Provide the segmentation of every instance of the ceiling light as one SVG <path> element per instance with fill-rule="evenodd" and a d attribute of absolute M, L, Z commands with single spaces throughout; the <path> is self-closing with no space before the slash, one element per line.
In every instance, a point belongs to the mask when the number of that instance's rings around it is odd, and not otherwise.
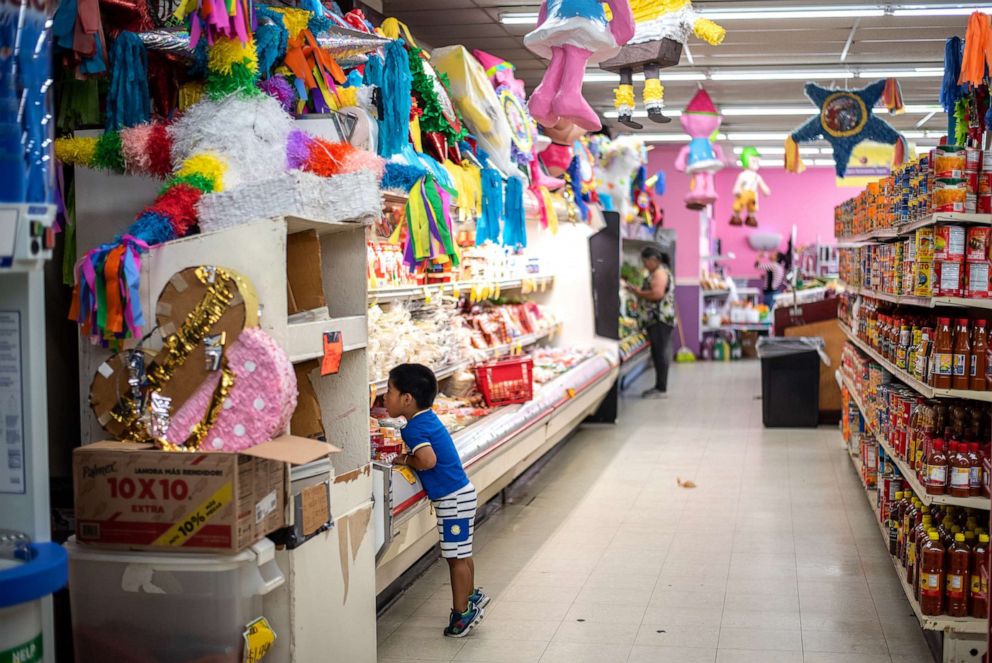
<path fill-rule="evenodd" d="M 538 17 L 538 12 L 506 12 L 499 15 L 500 23 L 507 25 L 527 25 L 536 24 Z"/>
<path fill-rule="evenodd" d="M 884 16 L 885 12 L 882 8 L 866 8 L 862 6 L 841 6 L 825 8 L 821 6 L 797 6 L 773 9 L 759 7 L 734 10 L 727 9 L 704 10 L 700 12 L 704 17 L 716 21 L 726 20 L 795 19 L 837 18 Z"/>
<path fill-rule="evenodd" d="M 690 136 L 683 133 L 673 134 L 665 133 L 643 133 L 639 134 L 630 134 L 641 139 L 645 142 L 650 143 L 687 142 L 691 140 Z M 722 134 L 718 134 L 717 140 L 726 140 L 726 135 Z"/>
<path fill-rule="evenodd" d="M 954 16 L 969 15 L 975 11 L 989 11 L 990 7 L 988 4 L 967 4 L 941 5 L 930 4 L 926 5 L 907 5 L 897 6 L 893 8 L 892 13 L 895 16 Z"/>
<path fill-rule="evenodd" d="M 858 78 L 942 78 L 944 71 L 942 67 L 918 67 L 913 69 L 893 70 L 881 69 L 883 70 L 863 70 L 858 73 Z"/>
<path fill-rule="evenodd" d="M 732 132 L 727 134 L 727 139 L 736 142 L 785 140 L 789 134 L 786 132 Z"/>
<path fill-rule="evenodd" d="M 780 159 L 761 159 L 761 167 L 784 167 L 784 160 Z"/>
<path fill-rule="evenodd" d="M 780 156 L 785 154 L 785 148 L 778 146 L 763 146 L 758 150 L 763 157 L 767 155 L 778 155 Z M 821 149 L 816 147 L 799 147 L 799 153 L 803 155 L 816 155 L 821 154 Z M 734 154 L 740 155 L 745 148 L 742 146 L 733 147 Z"/>
<path fill-rule="evenodd" d="M 925 114 L 943 112 L 943 107 L 937 104 L 923 105 L 906 104 L 905 107 L 905 113 L 921 114 Z"/>
<path fill-rule="evenodd" d="M 662 111 L 663 115 L 668 117 L 675 118 L 682 116 L 682 111 L 666 109 Z M 637 118 L 645 118 L 649 116 L 646 110 L 636 110 L 632 112 L 632 117 Z M 604 117 L 611 119 L 616 119 L 619 115 L 616 110 L 604 112 Z"/>
<path fill-rule="evenodd" d="M 809 106 L 802 107 L 721 107 L 721 113 L 725 116 L 753 116 L 776 115 L 810 115 L 815 114 L 815 109 Z"/>
<path fill-rule="evenodd" d="M 663 71 L 661 76 L 662 82 L 683 81 L 699 81 L 706 80 L 706 74 L 701 72 L 669 73 Z M 616 84 L 619 82 L 619 75 L 608 72 L 592 71 L 584 74 L 583 78 L 583 82 L 594 83 L 599 83 L 606 82 Z M 635 73 L 632 78 L 636 82 L 640 82 L 644 81 L 644 73 Z"/>
<path fill-rule="evenodd" d="M 831 167 L 836 165 L 834 159 L 812 159 L 812 165 L 824 167 L 825 166 L 829 166 Z"/>
<path fill-rule="evenodd" d="M 849 79 L 855 76 L 853 72 L 842 70 L 817 70 L 807 71 L 791 70 L 739 71 L 713 72 L 710 76 L 711 80 L 718 81 L 754 81 L 779 80 L 841 79 Z"/>

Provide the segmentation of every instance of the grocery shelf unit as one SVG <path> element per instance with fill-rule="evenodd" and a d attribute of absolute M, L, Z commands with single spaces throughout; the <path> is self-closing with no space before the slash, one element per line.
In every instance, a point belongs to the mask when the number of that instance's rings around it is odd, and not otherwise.
<path fill-rule="evenodd" d="M 502 407 L 452 436 L 469 476 L 479 492 L 480 505 L 496 496 L 551 449 L 569 436 L 589 415 L 596 411 L 617 380 L 620 360 L 617 341 L 595 336 L 593 306 L 588 269 L 580 266 L 589 264 L 589 237 L 594 234 L 596 225 L 568 223 L 561 215 L 557 235 L 538 230 L 535 220 L 528 217 L 528 248 L 540 256 L 544 287 L 530 288 L 531 298 L 552 308 L 562 326 L 550 334 L 535 334 L 481 353 L 489 357 L 509 354 L 540 344 L 595 348 L 597 353 L 545 385 L 535 388 L 534 400 L 521 404 Z M 374 463 L 375 508 L 374 523 L 377 553 L 376 590 L 381 605 L 386 605 L 405 582 L 404 573 L 435 548 L 438 539 L 436 520 L 419 480 L 411 482 L 385 464 Z M 451 367 L 437 367 L 441 381 L 475 362 L 474 358 Z M 384 382 L 372 382 L 369 392 L 382 393 Z M 376 302 L 379 292 L 369 291 L 369 304 Z"/>
<path fill-rule="evenodd" d="M 365 224 L 335 223 L 320 219 L 286 216 L 260 219 L 220 231 L 196 235 L 153 247 L 142 259 L 140 295 L 144 315 L 152 320 L 159 292 L 175 272 L 195 265 L 218 265 L 236 270 L 252 281 L 261 305 L 260 327 L 280 343 L 294 362 L 321 356 L 322 332 L 341 331 L 344 349 L 339 373 L 322 378 L 316 369 L 310 374 L 328 441 L 343 450 L 330 459 L 288 469 L 292 495 L 315 483 L 327 485 L 332 526 L 301 542 L 282 547 L 275 557 L 286 578 L 285 584 L 264 598 L 264 612 L 279 637 L 265 659 L 278 662 L 321 660 L 332 650 L 340 660 L 364 660 L 375 647 L 374 554 L 370 524 L 373 505 L 368 420 L 368 393 L 366 359 L 366 280 L 354 276 L 365 273 Z M 136 211 L 153 199 L 162 184 L 146 178 L 118 176 L 80 168 L 76 170 L 77 251 L 80 255 L 110 238 L 128 224 Z M 309 321 L 290 322 L 287 300 L 287 235 L 304 230 L 316 230 L 321 246 L 321 278 L 328 307 Z M 87 403 L 91 377 L 111 353 L 80 338 L 80 379 L 82 444 L 106 438 Z M 294 522 L 293 499 L 287 502 L 287 522 Z M 148 346 L 156 350 L 154 335 Z"/>
<path fill-rule="evenodd" d="M 981 661 L 988 647 L 989 622 L 983 619 L 923 615 L 899 561 L 893 557 L 896 574 L 913 610 L 932 645 L 941 649 L 943 663 Z M 992 392 L 935 388 L 922 382 L 890 362 L 843 323 L 838 324 L 852 344 L 882 367 L 896 379 L 923 396 L 932 399 L 950 398 L 992 402 Z M 917 229 L 943 223 L 966 225 L 992 225 L 992 214 L 937 213 L 895 228 L 878 229 L 851 237 L 839 238 L 840 248 L 849 248 L 871 243 L 885 242 L 908 236 Z M 992 300 L 951 297 L 925 297 L 901 296 L 845 285 L 847 291 L 856 295 L 876 299 L 900 306 L 928 309 L 947 308 L 982 311 L 992 309 Z M 929 495 L 907 462 L 898 457 L 885 438 L 875 432 L 869 432 L 898 468 L 904 480 L 924 504 L 947 504 L 988 511 L 992 505 L 987 497 L 956 497 L 948 495 Z M 853 382 L 843 371 L 837 371 L 838 382 L 851 394 L 852 400 L 861 412 L 865 413 L 865 405 Z M 884 545 L 888 547 L 888 535 L 880 518 L 875 490 L 868 490 L 867 497 L 881 529 Z M 860 476 L 860 459 L 852 453 L 852 461 Z"/>

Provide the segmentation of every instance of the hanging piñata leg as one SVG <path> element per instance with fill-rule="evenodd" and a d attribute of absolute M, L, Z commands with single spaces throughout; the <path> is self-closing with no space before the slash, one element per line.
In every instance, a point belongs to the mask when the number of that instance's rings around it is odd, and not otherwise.
<path fill-rule="evenodd" d="M 671 122 L 671 118 L 666 116 L 661 112 L 664 107 L 664 88 L 660 79 L 660 69 L 657 63 L 649 63 L 644 66 L 645 83 L 643 93 L 643 100 L 650 120 L 656 123 L 663 124 Z"/>
<path fill-rule="evenodd" d="M 618 115 L 618 121 L 622 124 L 630 128 L 639 130 L 644 126 L 632 119 L 636 104 L 633 83 L 633 73 L 631 68 L 625 67 L 619 71 L 620 79 L 620 85 L 614 90 L 615 100 L 615 105 Z"/>

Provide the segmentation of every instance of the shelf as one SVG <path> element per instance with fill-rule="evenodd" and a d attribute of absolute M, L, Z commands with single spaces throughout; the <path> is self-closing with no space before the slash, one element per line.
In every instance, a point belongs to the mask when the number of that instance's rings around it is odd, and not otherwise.
<path fill-rule="evenodd" d="M 324 332 L 340 331 L 342 335 L 343 350 L 347 352 L 366 347 L 367 341 L 367 318 L 363 315 L 338 318 L 328 318 L 290 323 L 287 327 L 287 339 L 286 346 L 291 362 L 296 363 L 323 357 L 323 336 Z"/>
<path fill-rule="evenodd" d="M 369 225 L 364 223 L 331 221 L 295 216 L 285 216 L 281 218 L 286 222 L 287 230 L 287 234 L 292 234 L 309 230 L 315 230 L 318 235 L 326 235 L 357 230 L 363 230 Z"/>
<path fill-rule="evenodd" d="M 907 582 L 905 573 L 900 561 L 895 556 L 889 555 L 897 577 L 906 597 L 914 612 L 921 626 L 925 630 L 951 632 L 969 634 L 986 634 L 988 629 L 988 620 L 969 617 L 953 617 L 945 615 L 923 615 L 919 604 L 915 597 L 912 586 Z M 880 513 L 872 496 L 875 491 L 866 489 L 865 494 L 875 520 L 878 525 L 886 552 L 889 545 L 888 533 L 881 520 Z M 856 469 L 860 472 L 857 459 L 852 457 Z"/>
<path fill-rule="evenodd" d="M 516 339 L 511 343 L 480 350 L 474 350 L 476 357 L 459 363 L 434 370 L 435 376 L 439 380 L 449 377 L 455 373 L 476 363 L 489 359 L 511 355 L 514 351 L 537 343 L 557 333 L 557 326 L 547 331 L 523 336 Z M 370 397 L 374 390 L 375 395 L 384 395 L 388 385 L 388 378 L 369 382 Z"/>
<path fill-rule="evenodd" d="M 895 377 L 920 394 L 928 398 L 955 398 L 988 402 L 992 402 L 992 392 L 952 389 L 944 389 L 934 388 L 921 382 L 905 371 L 898 368 L 883 357 L 863 340 L 857 337 L 849 327 L 838 320 L 839 326 L 852 342 Z"/>
<path fill-rule="evenodd" d="M 729 295 L 730 290 L 726 289 L 721 289 L 717 290 L 701 290 L 703 297 L 717 297 Z"/>
<path fill-rule="evenodd" d="M 987 511 L 992 507 L 992 501 L 984 497 L 958 497 L 947 495 L 929 495 L 908 463 L 899 457 L 883 437 L 869 430 L 875 439 L 898 468 L 903 478 L 909 485 L 918 498 L 925 504 L 944 504 L 965 507 Z M 842 375 L 841 379 L 851 394 L 854 401 L 864 415 L 865 409 L 853 385 L 847 377 Z M 865 416 L 866 428 L 869 420 Z"/>
<path fill-rule="evenodd" d="M 772 323 L 735 323 L 725 324 L 718 327 L 706 327 L 702 328 L 702 333 L 711 333 L 721 331 L 770 331 L 772 327 Z"/>
<path fill-rule="evenodd" d="M 942 213 L 936 213 L 922 219 L 909 223 L 897 228 L 885 228 L 847 237 L 839 237 L 838 240 L 848 245 L 867 242 L 891 239 L 907 235 L 917 229 L 943 223 L 954 223 L 968 225 L 992 225 L 992 214 Z"/>
<path fill-rule="evenodd" d="M 368 292 L 369 305 L 399 301 L 425 300 L 433 297 L 470 291 L 475 288 L 483 289 L 488 288 L 491 292 L 521 289 L 528 292 L 545 291 L 548 286 L 554 284 L 554 276 L 544 275 L 535 275 L 530 277 L 493 281 L 467 281 L 430 285 L 408 286 L 391 288 L 371 289 Z"/>
<path fill-rule="evenodd" d="M 949 297 L 923 297 L 903 295 L 895 295 L 878 292 L 865 288 L 845 285 L 846 290 L 860 295 L 900 305 L 914 306 L 932 308 L 944 306 L 949 307 L 984 309 L 992 309 L 992 299 Z"/>
<path fill-rule="evenodd" d="M 621 347 L 620 352 L 621 364 L 624 364 L 636 358 L 636 357 L 650 348 L 650 341 L 642 333 L 634 335 L 643 337 L 628 351 L 623 350 L 623 341 L 621 341 Z"/>

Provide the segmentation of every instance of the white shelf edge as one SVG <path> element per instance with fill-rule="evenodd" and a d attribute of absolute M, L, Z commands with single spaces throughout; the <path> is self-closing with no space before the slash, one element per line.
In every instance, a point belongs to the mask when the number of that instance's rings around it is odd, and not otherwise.
<path fill-rule="evenodd" d="M 927 297 L 904 295 L 895 295 L 879 292 L 865 288 L 853 286 L 845 284 L 845 289 L 856 294 L 896 304 L 932 308 L 943 306 L 961 308 L 992 309 L 992 299 L 986 298 L 938 297 Z"/>
<path fill-rule="evenodd" d="M 922 629 L 934 631 L 952 632 L 968 634 L 986 634 L 988 630 L 988 622 L 984 619 L 969 617 L 958 618 L 945 615 L 935 616 L 923 615 L 919 604 L 914 595 L 913 588 L 908 583 L 900 562 L 896 557 L 890 554 L 889 558 L 892 563 L 898 580 L 910 605 Z M 872 495 L 876 489 L 868 489 L 862 484 L 867 499 L 874 518 L 879 528 L 885 550 L 888 554 L 888 533 L 882 523 L 877 506 L 873 501 Z M 852 462 L 860 475 L 859 459 L 852 456 Z"/>
<path fill-rule="evenodd" d="M 976 497 L 957 497 L 949 495 L 931 495 L 927 493 L 914 472 L 907 462 L 898 456 L 884 438 L 876 432 L 869 429 L 869 433 L 883 449 L 896 465 L 902 475 L 904 480 L 908 482 L 913 491 L 920 500 L 926 504 L 940 504 L 966 507 L 986 511 L 992 510 L 992 500 L 980 496 Z M 865 408 L 852 384 L 845 375 L 841 374 L 841 378 L 859 409 L 864 414 Z M 865 417 L 866 427 L 869 421 Z"/>
<path fill-rule="evenodd" d="M 838 242 L 851 243 L 864 243 L 884 239 L 891 239 L 909 234 L 917 229 L 941 223 L 956 223 L 978 225 L 992 225 L 992 214 L 948 213 L 933 213 L 927 217 L 908 223 L 896 228 L 885 228 L 847 237 L 838 237 Z"/>
<path fill-rule="evenodd" d="M 878 363 L 889 373 L 911 388 L 927 398 L 952 398 L 988 402 L 992 402 L 992 392 L 967 390 L 933 388 L 921 382 L 903 370 L 893 365 L 864 341 L 856 336 L 846 324 L 838 321 L 838 325 L 851 341 Z"/>
<path fill-rule="evenodd" d="M 501 290 L 513 290 L 523 288 L 525 284 L 531 284 L 538 288 L 551 286 L 554 282 L 554 275 L 536 275 L 531 277 L 492 281 L 467 281 L 434 285 L 412 286 L 406 286 L 394 288 L 369 289 L 367 297 L 369 305 L 405 300 L 421 299 L 457 292 L 468 291 L 475 287 L 497 287 Z"/>
<path fill-rule="evenodd" d="M 323 357 L 323 332 L 338 331 L 342 332 L 343 350 L 347 352 L 363 348 L 367 346 L 367 318 L 363 316 L 349 316 L 347 317 L 333 318 L 304 322 L 292 323 L 287 326 L 287 336 L 286 349 L 292 363 L 297 363 Z"/>

